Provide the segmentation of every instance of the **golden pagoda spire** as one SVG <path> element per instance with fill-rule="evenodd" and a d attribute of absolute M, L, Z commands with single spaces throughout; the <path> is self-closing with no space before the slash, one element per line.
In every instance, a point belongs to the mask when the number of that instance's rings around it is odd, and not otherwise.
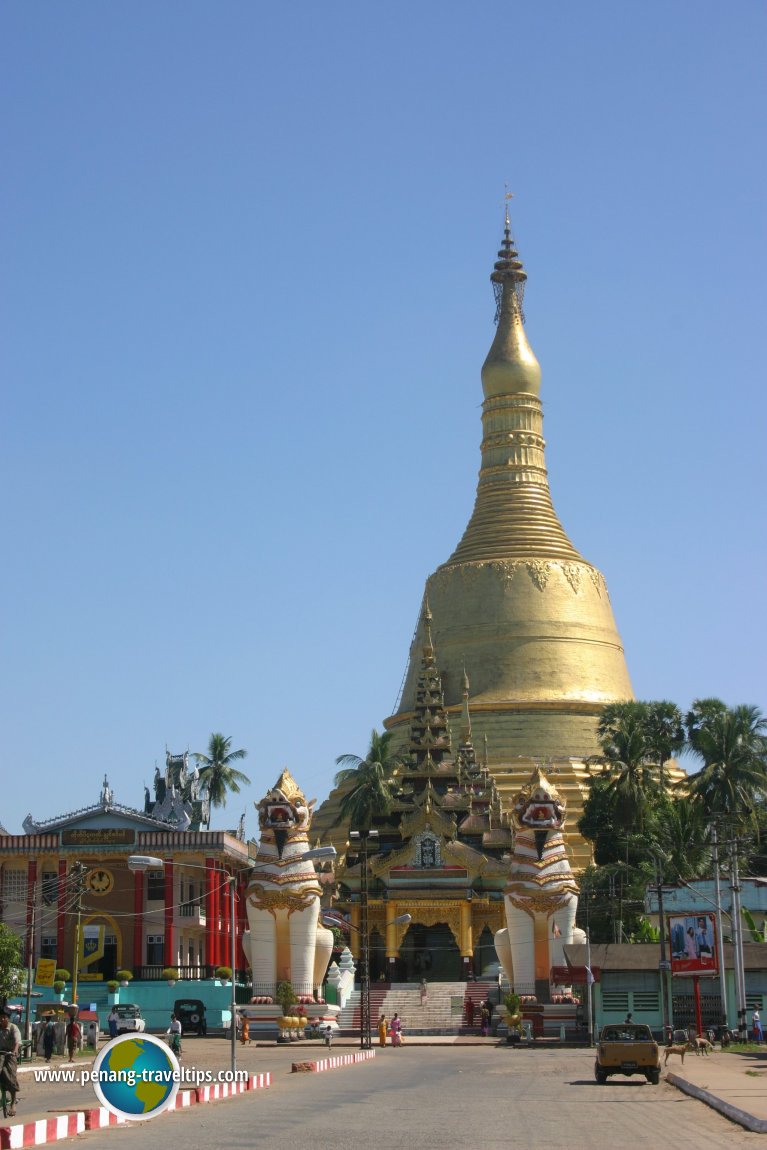
<path fill-rule="evenodd" d="M 523 558 L 583 561 L 562 528 L 552 505 L 545 463 L 542 430 L 542 406 L 539 398 L 541 370 L 525 334 L 522 298 L 527 276 L 512 241 L 507 205 L 503 241 L 491 275 L 497 306 L 497 331 L 482 369 L 483 411 L 482 462 L 474 511 L 461 541 L 445 566 L 458 563 Z"/>

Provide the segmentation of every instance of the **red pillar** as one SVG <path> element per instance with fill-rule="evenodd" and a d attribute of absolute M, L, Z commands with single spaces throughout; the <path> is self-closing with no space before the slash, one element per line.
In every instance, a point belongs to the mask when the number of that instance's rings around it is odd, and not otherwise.
<path fill-rule="evenodd" d="M 174 899 L 173 862 L 172 858 L 166 858 L 164 864 L 164 878 L 165 882 L 164 897 L 164 962 L 167 967 L 175 967 L 177 963 L 177 957 L 175 951 L 174 928 Z"/>
<path fill-rule="evenodd" d="M 214 895 L 216 878 L 215 869 L 215 862 L 213 858 L 207 858 L 205 864 L 206 869 L 205 878 L 206 885 L 205 890 L 205 906 L 206 920 L 205 943 L 205 965 L 211 967 L 215 965 L 214 958 L 214 948 L 215 928 L 214 924 L 215 910 L 215 904 Z"/>
<path fill-rule="evenodd" d="M 65 938 L 66 916 L 65 909 L 67 901 L 67 863 L 65 859 L 60 859 L 58 867 L 57 912 L 57 966 L 63 969 L 65 961 Z"/>
<path fill-rule="evenodd" d="M 134 910 L 133 931 L 133 968 L 134 974 L 137 978 L 139 968 L 144 965 L 143 930 L 144 890 L 144 873 L 139 871 L 134 873 Z"/>
<path fill-rule="evenodd" d="M 221 905 L 221 872 L 217 862 L 214 866 L 214 876 L 213 899 L 214 910 L 213 921 L 213 936 L 212 965 L 215 967 L 221 964 L 220 955 Z"/>
<path fill-rule="evenodd" d="M 705 1033 L 703 1029 L 700 988 L 700 979 L 698 975 L 694 975 L 693 980 L 694 1000 L 696 1024 L 697 1033 L 699 1037 L 705 1037 Z"/>
<path fill-rule="evenodd" d="M 37 862 L 29 859 L 28 864 L 27 895 L 27 908 L 25 954 L 25 965 L 29 965 L 30 957 L 34 958 L 33 910 L 33 906 L 37 899 L 36 881 L 37 877 Z"/>
<path fill-rule="evenodd" d="M 231 932 L 232 928 L 230 891 L 227 871 L 222 868 L 221 875 L 222 927 L 219 952 L 220 956 L 219 965 L 231 965 Z"/>
<path fill-rule="evenodd" d="M 245 954 L 243 943 L 243 935 L 247 927 L 247 917 L 246 900 L 247 880 L 243 875 L 238 876 L 236 909 L 237 917 L 237 968 L 245 972 L 249 965 L 249 959 Z"/>

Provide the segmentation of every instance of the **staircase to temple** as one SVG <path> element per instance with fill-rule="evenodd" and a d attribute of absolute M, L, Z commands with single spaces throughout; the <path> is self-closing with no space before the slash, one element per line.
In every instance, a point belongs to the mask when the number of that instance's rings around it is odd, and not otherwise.
<path fill-rule="evenodd" d="M 495 1004 L 498 993 L 497 982 L 478 981 L 469 983 L 430 982 L 426 986 L 426 994 L 422 997 L 420 984 L 407 983 L 395 984 L 376 983 L 371 985 L 371 1028 L 375 1042 L 379 1015 L 384 1012 L 388 1024 L 395 1013 L 399 1014 L 404 1034 L 423 1035 L 480 1034 L 481 1003 L 489 997 Z M 524 1007 L 522 1016 L 530 1022 L 535 1038 L 581 1041 L 585 1033 L 582 1019 L 582 1009 L 573 1004 L 551 1004 Z M 338 1016 L 340 1032 L 347 1035 L 358 1035 L 361 1025 L 360 992 L 355 990 Z M 501 1036 L 505 1035 L 505 1012 L 496 1005 L 493 1012 L 493 1034 L 501 1022 Z M 466 1009 L 468 1000 L 474 1004 L 473 1021 L 469 1026 Z"/>
<path fill-rule="evenodd" d="M 384 1012 L 388 1023 L 395 1013 L 399 1014 L 404 1034 L 434 1035 L 457 1034 L 461 1032 L 473 1033 L 479 1031 L 479 1005 L 488 995 L 491 983 L 431 982 L 426 984 L 426 992 L 423 996 L 421 985 L 411 983 L 371 984 L 371 1026 L 375 1035 L 379 1015 Z M 342 1033 L 358 1033 L 361 1022 L 360 992 L 356 989 L 337 1018 Z M 475 1006 L 474 1026 L 466 1028 L 466 1000 L 470 997 Z"/>

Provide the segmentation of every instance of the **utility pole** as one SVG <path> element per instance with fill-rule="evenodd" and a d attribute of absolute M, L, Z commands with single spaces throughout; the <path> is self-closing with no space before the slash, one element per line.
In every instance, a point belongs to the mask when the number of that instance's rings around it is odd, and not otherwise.
<path fill-rule="evenodd" d="M 656 873 L 660 935 L 659 985 L 662 1003 L 662 1015 L 664 1036 L 667 1040 L 669 1028 L 669 1007 L 666 986 L 667 982 L 670 978 L 669 965 L 667 958 L 665 932 L 665 920 L 663 904 L 663 881 L 662 866 L 660 858 L 656 856 Z"/>
<path fill-rule="evenodd" d="M 82 896 L 84 892 L 84 878 L 87 868 L 82 862 L 75 862 L 70 873 L 74 876 L 76 885 L 76 897 L 75 908 L 76 916 L 72 989 L 72 1005 L 77 1006 L 80 943 L 82 904 Z"/>
<path fill-rule="evenodd" d="M 715 823 L 711 826 L 712 844 L 712 857 L 715 885 L 715 899 L 718 959 L 721 1007 L 721 1026 L 726 1029 L 728 1025 L 728 1009 L 726 979 L 726 972 L 724 960 L 724 942 L 723 935 L 718 845 L 717 828 Z"/>
<path fill-rule="evenodd" d="M 32 883 L 31 898 L 31 908 L 30 923 L 27 940 L 27 979 L 24 1034 L 25 1041 L 29 1041 L 31 1036 L 31 999 L 33 978 L 35 927 L 36 903 L 37 879 Z"/>
<path fill-rule="evenodd" d="M 735 976 L 739 1038 L 744 1043 L 747 1039 L 746 1000 L 741 907 L 738 861 L 738 839 L 734 837 L 728 841 L 730 856 L 731 917 L 733 939 Z"/>
<path fill-rule="evenodd" d="M 361 920 L 360 925 L 360 993 L 361 1014 L 360 1033 L 360 1049 L 370 1049 L 372 1045 L 371 1034 L 371 1017 L 369 951 L 370 946 L 369 927 L 369 900 L 368 867 L 369 839 L 378 840 L 378 830 L 368 828 L 358 831 L 350 831 L 350 839 L 359 841 L 361 848 L 360 899 Z"/>

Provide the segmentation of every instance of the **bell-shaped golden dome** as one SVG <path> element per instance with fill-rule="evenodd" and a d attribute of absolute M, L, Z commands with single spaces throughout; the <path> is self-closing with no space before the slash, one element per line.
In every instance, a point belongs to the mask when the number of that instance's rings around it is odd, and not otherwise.
<path fill-rule="evenodd" d="M 481 373 L 484 393 L 482 459 L 474 511 L 461 540 L 451 557 L 429 577 L 426 589 L 432 617 L 431 632 L 447 708 L 461 712 L 464 668 L 471 680 L 471 711 L 475 738 L 487 737 L 489 766 L 507 802 L 540 760 L 572 764 L 558 784 L 574 791 L 569 802 L 575 819 L 580 807 L 585 758 L 598 752 L 595 722 L 604 703 L 634 697 L 603 575 L 580 555 L 567 536 L 553 508 L 545 465 L 539 364 L 525 336 L 522 296 L 526 275 L 512 244 L 507 214 L 503 246 L 491 277 L 496 294 L 498 330 Z M 424 636 L 419 622 L 397 713 L 385 725 L 405 733 L 414 702 L 414 692 Z"/>

